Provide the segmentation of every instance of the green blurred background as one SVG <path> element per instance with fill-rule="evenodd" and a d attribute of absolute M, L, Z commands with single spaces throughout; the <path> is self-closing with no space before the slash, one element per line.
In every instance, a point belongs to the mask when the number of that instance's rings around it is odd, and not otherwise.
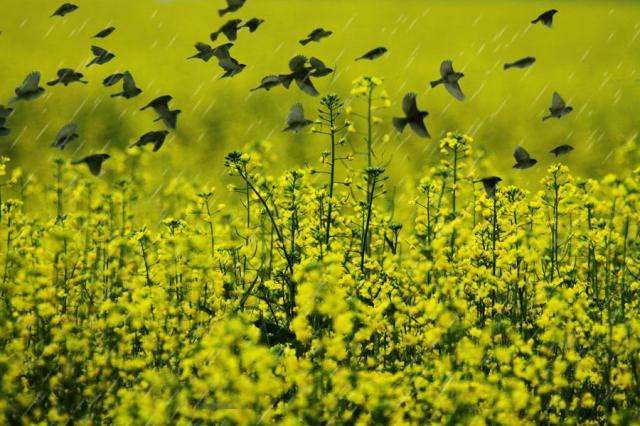
<path fill-rule="evenodd" d="M 59 128 L 71 120 L 79 124 L 81 137 L 62 154 L 69 159 L 94 152 L 127 153 L 127 146 L 144 132 L 162 128 L 151 111 L 139 112 L 139 108 L 157 95 L 173 94 L 172 108 L 182 108 L 178 131 L 157 155 L 149 153 L 145 165 L 160 184 L 179 175 L 217 186 L 224 183 L 223 155 L 259 139 L 270 139 L 278 156 L 277 169 L 317 163 L 321 151 L 328 147 L 325 138 L 307 132 L 296 135 L 281 133 L 288 110 L 294 102 L 302 102 L 312 119 L 320 101 L 296 89 L 249 92 L 267 74 L 287 72 L 288 59 L 297 54 L 319 57 L 337 70 L 336 75 L 315 80 L 320 93 L 335 92 L 348 99 L 352 81 L 364 73 L 383 78 L 393 106 L 377 112 L 383 120 L 376 130 L 377 137 L 389 132 L 391 139 L 376 150 L 381 162 L 391 160 L 389 170 L 394 180 L 414 176 L 438 158 L 437 139 L 447 131 L 467 132 L 488 155 L 486 173 L 497 173 L 510 182 L 524 184 L 537 181 L 553 158 L 547 152 L 558 144 L 569 143 L 577 148 L 565 162 L 582 175 L 597 176 L 620 169 L 614 151 L 637 134 L 639 85 L 640 5 L 631 1 L 448 1 L 398 0 L 249 0 L 239 12 L 219 18 L 216 10 L 224 6 L 223 0 L 75 0 L 80 9 L 63 18 L 48 17 L 62 2 L 47 0 L 3 0 L 0 17 L 0 50 L 3 60 L 0 69 L 0 102 L 5 104 L 29 71 L 41 70 L 44 82 L 54 79 L 57 68 L 71 67 L 83 72 L 91 84 L 48 87 L 42 99 L 18 105 L 8 124 L 13 134 L 0 139 L 0 154 L 12 157 L 12 167 L 18 166 L 46 181 L 51 172 L 47 159 L 60 154 L 48 147 Z M 196 41 L 209 42 L 208 34 L 230 18 L 265 18 L 265 24 L 254 34 L 242 30 L 231 54 L 248 67 L 235 78 L 219 80 L 220 70 L 215 62 L 186 61 Z M 418 91 L 418 105 L 431 113 L 426 121 L 434 139 L 421 140 L 408 131 L 398 136 L 391 126 L 391 117 L 400 113 L 402 96 L 409 91 Z M 468 100 L 457 102 L 441 87 L 430 89 L 427 82 L 437 77 L 441 60 L 452 59 L 455 67 L 467 75 L 461 82 Z M 119 87 L 103 88 L 100 81 L 112 72 L 130 70 L 144 93 L 131 100 L 109 98 Z M 555 89 L 576 109 L 562 120 L 541 121 Z M 512 149 L 520 143 L 541 161 L 540 167 L 524 172 L 512 171 Z M 107 65 L 85 68 L 93 42 L 116 53 L 117 58 Z M 335 31 L 330 38 L 302 47 L 297 41 L 319 26 Z M 553 29 L 529 24 L 530 20 L 551 7 L 559 9 Z M 538 59 L 530 69 L 502 71 L 502 64 L 530 55 Z M 354 58 L 381 44 L 390 52 L 380 60 L 354 62 Z M 118 28 L 107 40 L 91 41 L 90 36 L 111 24 Z M 350 135 L 352 145 L 365 149 L 360 135 Z M 104 179 L 116 178 L 108 162 Z M 364 102 L 354 102 L 354 110 L 363 112 Z M 352 166 L 364 164 L 361 156 Z M 356 128 L 364 130 L 362 123 L 356 120 Z"/>

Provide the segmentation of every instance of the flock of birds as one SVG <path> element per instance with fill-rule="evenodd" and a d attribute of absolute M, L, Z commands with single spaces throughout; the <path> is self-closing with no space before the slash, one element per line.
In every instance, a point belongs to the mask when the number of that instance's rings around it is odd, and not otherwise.
<path fill-rule="evenodd" d="M 222 35 L 228 39 L 226 43 L 215 46 L 201 42 L 195 44 L 196 53 L 187 59 L 195 59 L 208 62 L 215 57 L 223 73 L 220 78 L 229 78 L 241 73 L 246 66 L 230 54 L 240 31 L 245 28 L 252 34 L 264 23 L 263 19 L 253 18 L 244 22 L 240 19 L 230 19 L 210 35 L 210 40 L 215 43 Z M 252 91 L 261 90 L 268 91 L 278 86 L 288 89 L 295 83 L 302 92 L 315 96 L 319 95 L 312 78 L 320 78 L 331 74 L 335 71 L 328 67 L 319 58 L 297 55 L 289 61 L 287 73 L 266 75 Z M 160 150 L 170 132 L 176 129 L 180 109 L 170 109 L 171 95 L 163 95 L 152 100 L 140 110 L 153 109 L 157 117 L 155 121 L 161 121 L 169 130 L 158 130 L 144 133 L 130 148 L 153 145 L 153 152 Z M 5 125 L 13 111 L 12 105 L 19 101 L 31 101 L 41 96 L 46 90 L 40 86 L 41 73 L 34 71 L 27 75 L 22 84 L 15 89 L 15 95 L 9 102 L 9 106 L 0 105 L 0 136 L 6 136 L 11 132 Z M 393 125 L 401 134 L 408 125 L 417 136 L 425 138 L 431 137 L 424 122 L 429 113 L 417 107 L 417 93 L 411 92 L 404 96 L 402 104 L 403 116 L 393 118 Z M 465 74 L 455 70 L 451 60 L 441 62 L 439 79 L 429 82 L 432 88 L 442 85 L 458 102 L 466 99 L 459 82 Z M 114 93 L 110 97 L 135 98 L 143 92 L 137 87 L 133 76 L 129 71 L 108 75 L 102 82 L 103 86 L 111 87 L 121 83 L 121 91 Z M 290 109 L 284 131 L 299 131 L 314 122 L 305 118 L 302 104 L 296 103 Z M 46 84 L 52 87 L 60 84 L 66 86 L 73 83 L 88 84 L 82 73 L 69 68 L 63 68 L 58 71 L 55 79 Z M 68 144 L 79 137 L 77 126 L 70 122 L 58 132 L 51 146 L 63 150 Z M 100 175 L 103 163 L 111 157 L 105 153 L 97 153 L 72 162 L 72 164 L 86 164 L 93 175 Z M 574 110 L 554 91 L 548 115 L 542 119 L 555 118 L 559 119 Z M 93 57 L 86 67 L 103 65 L 113 60 L 117 55 L 94 44 L 91 48 Z M 526 169 L 534 166 L 537 162 L 523 147 L 519 146 L 514 150 L 515 169 Z M 316 28 L 298 42 L 303 46 L 313 42 L 318 42 L 332 35 L 332 31 L 322 28 Z M 495 175 L 480 180 L 489 196 L 495 198 L 496 186 L 502 179 Z M 236 12 L 244 6 L 246 0 L 226 0 L 227 7 L 219 10 L 220 17 Z M 532 66 L 536 61 L 535 57 L 529 56 L 504 65 L 504 70 L 515 68 L 523 69 Z M 354 59 L 374 61 L 387 53 L 387 48 L 379 46 Z M 535 24 L 540 23 L 551 28 L 557 9 L 552 9 L 543 13 L 530 23 Z M 50 16 L 63 17 L 75 11 L 80 7 L 71 3 L 64 3 Z M 106 39 L 117 29 L 111 25 L 94 35 L 92 39 Z M 550 152 L 556 156 L 570 153 L 574 148 L 569 145 L 560 145 Z"/>

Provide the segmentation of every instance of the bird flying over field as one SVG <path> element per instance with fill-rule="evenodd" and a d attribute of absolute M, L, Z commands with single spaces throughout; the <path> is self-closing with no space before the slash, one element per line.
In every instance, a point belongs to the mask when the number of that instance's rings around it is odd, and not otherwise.
<path fill-rule="evenodd" d="M 545 121 L 549 119 L 554 117 L 559 119 L 565 115 L 566 115 L 573 111 L 573 106 L 568 106 L 561 96 L 555 91 L 552 96 L 552 103 L 549 109 L 549 115 L 545 116 L 542 120 Z"/>
<path fill-rule="evenodd" d="M 486 193 L 489 198 L 495 199 L 497 189 L 497 185 L 503 180 L 499 177 L 495 176 L 489 176 L 491 177 L 486 177 L 479 180 L 482 183 Z"/>
<path fill-rule="evenodd" d="M 142 147 L 148 144 L 153 144 L 153 152 L 157 152 L 163 145 L 167 136 L 169 133 L 169 131 L 164 130 L 160 131 L 152 131 L 148 132 L 143 135 L 134 143 L 129 148 L 138 147 Z"/>
<path fill-rule="evenodd" d="M 532 24 L 541 23 L 546 26 L 550 28 L 552 28 L 553 24 L 553 20 L 555 15 L 559 11 L 556 9 L 552 9 L 547 11 L 546 11 L 540 15 L 535 19 L 531 21 Z"/>
<path fill-rule="evenodd" d="M 57 78 L 47 83 L 47 85 L 52 86 L 59 84 L 63 84 L 65 87 L 72 83 L 76 82 L 84 84 L 89 83 L 85 80 L 83 80 L 84 76 L 82 73 L 77 72 L 72 69 L 66 68 L 62 68 L 57 71 Z"/>
<path fill-rule="evenodd" d="M 518 68 L 522 69 L 527 68 L 534 64 L 536 60 L 536 58 L 531 56 L 526 56 L 528 57 L 525 57 L 510 63 L 505 63 L 503 67 L 505 71 L 511 68 Z"/>
<path fill-rule="evenodd" d="M 20 101 L 28 101 L 36 99 L 44 93 L 45 89 L 40 86 L 40 72 L 34 71 L 29 73 L 20 86 L 15 89 L 15 97 L 11 99 L 11 102 Z"/>
<path fill-rule="evenodd" d="M 376 47 L 356 59 L 356 61 L 363 60 L 374 60 L 384 55 L 388 50 L 384 47 Z"/>
<path fill-rule="evenodd" d="M 311 58 L 309 61 L 304 55 L 298 55 L 289 60 L 289 68 L 292 73 L 286 74 L 282 74 L 278 76 L 283 86 L 288 89 L 293 81 L 295 81 L 297 86 L 304 92 L 312 96 L 317 96 L 319 93 L 313 84 L 311 77 L 320 77 L 325 76 L 334 71 L 330 68 L 326 67 L 322 61 L 316 58 Z"/>
<path fill-rule="evenodd" d="M 93 175 L 96 176 L 100 175 L 103 163 L 110 158 L 111 158 L 109 154 L 102 153 L 98 154 L 90 155 L 81 159 L 77 160 L 71 162 L 72 165 L 86 164 Z"/>
<path fill-rule="evenodd" d="M 107 37 L 112 34 L 115 30 L 116 28 L 112 26 L 110 26 L 100 31 L 91 38 L 98 38 L 102 39 Z"/>
<path fill-rule="evenodd" d="M 71 13 L 79 8 L 77 5 L 69 3 L 65 3 L 60 6 L 56 10 L 51 16 L 51 17 L 58 16 L 63 17 L 68 14 Z"/>
<path fill-rule="evenodd" d="M 303 107 L 301 103 L 295 103 L 291 108 L 286 121 L 287 127 L 282 131 L 290 131 L 297 132 L 301 130 L 305 127 L 313 123 L 313 121 L 309 120 L 304 117 L 304 112 Z"/>
<path fill-rule="evenodd" d="M 251 18 L 243 24 L 242 24 L 240 28 L 244 28 L 242 27 L 248 28 L 251 33 L 255 32 L 265 21 L 264 19 L 256 18 Z"/>
<path fill-rule="evenodd" d="M 527 169 L 533 166 L 537 163 L 536 159 L 531 158 L 530 154 L 523 148 L 521 146 L 517 146 L 514 151 L 514 156 L 516 163 L 512 168 L 521 169 Z"/>
<path fill-rule="evenodd" d="M 126 99 L 130 99 L 139 95 L 143 91 L 137 87 L 135 81 L 133 77 L 129 71 L 125 71 L 122 75 L 123 86 L 122 91 L 117 93 L 111 94 L 111 98 L 118 97 L 123 97 Z"/>
<path fill-rule="evenodd" d="M 115 54 L 112 53 L 100 47 L 96 46 L 91 46 L 91 50 L 94 56 L 94 57 L 91 61 L 87 66 L 88 67 L 95 64 L 102 65 L 107 63 L 115 58 Z"/>
<path fill-rule="evenodd" d="M 300 40 L 299 43 L 304 46 L 308 44 L 313 41 L 318 42 L 324 38 L 328 37 L 334 33 L 330 30 L 326 30 L 322 28 L 316 28 L 304 39 Z"/>
<path fill-rule="evenodd" d="M 465 75 L 461 72 L 456 72 L 453 68 L 451 60 L 446 60 L 441 63 L 440 72 L 441 77 L 439 80 L 431 81 L 430 84 L 432 88 L 437 86 L 443 84 L 449 93 L 455 98 L 460 101 L 464 100 L 464 95 L 459 84 L 459 80 Z"/>
<path fill-rule="evenodd" d="M 172 96 L 168 95 L 164 95 L 157 98 L 153 100 L 145 106 L 139 110 L 143 111 L 151 107 L 155 111 L 158 117 L 155 121 L 162 120 L 167 127 L 174 129 L 176 128 L 178 115 L 181 113 L 181 110 L 171 110 L 169 107 L 169 103 L 173 100 Z"/>
<path fill-rule="evenodd" d="M 220 17 L 224 16 L 225 14 L 237 11 L 245 4 L 246 0 L 226 0 L 227 6 L 226 8 L 220 9 L 218 11 Z"/>
<path fill-rule="evenodd" d="M 211 41 L 215 42 L 221 33 L 224 34 L 229 41 L 235 41 L 237 38 L 237 34 L 241 24 L 242 20 L 240 19 L 233 19 L 228 21 L 224 24 L 217 30 L 211 33 L 210 36 Z"/>
<path fill-rule="evenodd" d="M 555 155 L 555 157 L 556 157 L 567 154 L 574 150 L 572 146 L 567 144 L 563 144 L 556 147 L 549 152 Z"/>
<path fill-rule="evenodd" d="M 215 56 L 219 59 L 230 56 L 230 49 L 234 46 L 233 43 L 226 43 L 216 47 L 212 47 L 205 43 L 199 42 L 194 45 L 198 53 L 186 59 L 200 59 L 205 62 L 208 62 L 211 58 Z"/>
<path fill-rule="evenodd" d="M 77 125 L 73 123 L 68 123 L 60 129 L 50 147 L 61 149 L 59 150 L 64 150 L 67 145 L 74 140 L 76 140 L 79 136 L 77 132 Z"/>
<path fill-rule="evenodd" d="M 429 114 L 427 110 L 422 111 L 417 108 L 417 94 L 412 92 L 405 95 L 403 99 L 402 107 L 405 117 L 393 117 L 393 124 L 398 132 L 402 133 L 407 124 L 410 125 L 411 128 L 418 136 L 429 139 L 430 135 L 424 123 L 424 118 Z"/>

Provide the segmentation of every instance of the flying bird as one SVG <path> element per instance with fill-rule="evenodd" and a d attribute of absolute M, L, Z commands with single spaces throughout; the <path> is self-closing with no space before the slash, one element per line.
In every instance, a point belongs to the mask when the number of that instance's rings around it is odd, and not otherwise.
<path fill-rule="evenodd" d="M 77 160 L 71 162 L 72 165 L 86 164 L 93 175 L 96 176 L 100 175 L 103 162 L 111 158 L 109 154 L 102 153 L 100 154 L 90 155 L 81 159 Z"/>
<path fill-rule="evenodd" d="M 555 9 L 552 9 L 545 12 L 540 15 L 535 19 L 530 22 L 533 24 L 535 24 L 539 22 L 546 26 L 550 28 L 554 25 L 553 24 L 554 15 L 559 11 Z"/>
<path fill-rule="evenodd" d="M 554 154 L 556 158 L 557 157 L 561 155 L 567 154 L 574 150 L 572 146 L 567 144 L 563 144 L 563 145 L 558 146 L 551 150 L 550 153 Z"/>
<path fill-rule="evenodd" d="M 530 154 L 523 148 L 521 146 L 517 146 L 515 149 L 513 154 L 516 161 L 516 163 L 512 168 L 521 169 L 527 169 L 533 166 L 537 163 L 536 159 L 531 158 Z"/>
<path fill-rule="evenodd" d="M 233 47 L 233 43 L 227 43 L 216 47 L 212 47 L 205 43 L 199 42 L 195 44 L 195 47 L 198 52 L 194 55 L 186 59 L 200 59 L 205 62 L 207 62 L 213 57 L 221 58 L 229 56 L 231 47 Z"/>
<path fill-rule="evenodd" d="M 288 90 L 292 82 L 295 81 L 297 86 L 304 92 L 312 96 L 317 96 L 319 93 L 314 86 L 311 77 L 320 77 L 325 76 L 334 71 L 326 67 L 323 62 L 316 58 L 309 60 L 303 55 L 299 55 L 292 58 L 289 62 L 289 68 L 292 73 L 286 74 L 282 74 L 278 76 L 282 85 Z M 306 65 L 308 61 L 309 66 Z"/>
<path fill-rule="evenodd" d="M 69 123 L 62 127 L 56 136 L 50 147 L 61 149 L 59 150 L 64 150 L 67 144 L 68 144 L 79 137 L 77 130 L 77 125 L 73 123 Z"/>
<path fill-rule="evenodd" d="M 281 78 L 279 76 L 275 75 L 269 75 L 264 77 L 261 81 L 260 85 L 256 87 L 251 89 L 250 91 L 255 91 L 261 89 L 268 91 L 275 87 L 276 87 L 282 84 Z"/>
<path fill-rule="evenodd" d="M 451 59 L 441 62 L 440 71 L 441 78 L 439 80 L 431 81 L 430 84 L 432 88 L 438 86 L 439 84 L 443 84 L 449 93 L 455 98 L 460 101 L 464 100 L 464 95 L 459 85 L 459 81 L 464 75 L 463 73 L 454 71 Z"/>
<path fill-rule="evenodd" d="M 123 97 L 126 99 L 130 99 L 139 95 L 143 91 L 137 87 L 133 78 L 133 77 L 129 71 L 125 71 L 122 75 L 123 87 L 122 91 L 111 95 L 112 98 L 117 97 Z"/>
<path fill-rule="evenodd" d="M 163 145 L 167 136 L 169 133 L 169 131 L 164 130 L 160 131 L 151 131 L 141 136 L 135 143 L 130 146 L 130 148 L 137 147 L 142 147 L 148 144 L 153 144 L 153 152 L 157 152 Z"/>
<path fill-rule="evenodd" d="M 145 106 L 140 109 L 142 111 L 151 108 L 155 111 L 158 117 L 155 121 L 162 120 L 168 128 L 174 129 L 176 128 L 178 115 L 181 113 L 181 110 L 170 110 L 169 105 L 173 98 L 169 95 L 165 95 L 154 99 Z"/>
<path fill-rule="evenodd" d="M 248 28 L 251 33 L 255 32 L 261 25 L 265 22 L 264 19 L 256 18 L 251 18 L 242 25 L 241 28 L 244 27 Z"/>
<path fill-rule="evenodd" d="M 550 115 L 543 117 L 543 121 L 554 117 L 559 119 L 565 115 L 566 115 L 573 111 L 573 107 L 566 105 L 566 103 L 558 93 L 554 91 L 552 98 L 552 103 L 549 109 Z"/>
<path fill-rule="evenodd" d="M 501 177 L 493 176 L 489 176 L 491 177 L 486 177 L 479 180 L 482 184 L 488 197 L 492 199 L 495 199 L 496 192 L 498 183 L 502 181 Z"/>
<path fill-rule="evenodd" d="M 112 26 L 110 26 L 100 31 L 91 38 L 98 38 L 102 39 L 107 37 L 112 34 L 115 30 L 116 28 Z"/>
<path fill-rule="evenodd" d="M 234 12 L 238 10 L 244 5 L 246 0 L 226 0 L 227 6 L 227 7 L 223 9 L 219 9 L 218 12 L 221 17 L 228 13 Z"/>
<path fill-rule="evenodd" d="M 316 28 L 304 39 L 300 40 L 299 43 L 304 46 L 308 44 L 313 41 L 318 42 L 322 39 L 328 37 L 334 33 L 330 30 L 326 30 L 322 28 Z"/>
<path fill-rule="evenodd" d="M 387 48 L 383 47 L 378 47 L 369 51 L 356 59 L 356 61 L 363 60 L 374 60 L 382 56 L 388 51 Z"/>
<path fill-rule="evenodd" d="M 47 82 L 47 85 L 52 86 L 59 84 L 63 84 L 65 87 L 72 83 L 76 82 L 84 84 L 89 83 L 85 80 L 83 80 L 84 75 L 71 69 L 67 68 L 62 68 L 57 71 L 57 79 Z"/>
<path fill-rule="evenodd" d="M 94 56 L 94 57 L 88 65 L 87 63 L 87 68 L 94 64 L 102 65 L 111 61 L 116 55 L 100 47 L 96 46 L 91 46 L 91 50 Z"/>
<path fill-rule="evenodd" d="M 428 111 L 424 110 L 424 111 L 419 110 L 417 106 L 417 93 L 412 92 L 405 95 L 403 99 L 402 107 L 405 117 L 393 117 L 393 124 L 398 132 L 402 133 L 407 124 L 410 125 L 411 129 L 419 136 L 425 138 L 430 138 L 430 135 L 424 123 L 424 118 L 428 115 Z"/>
<path fill-rule="evenodd" d="M 309 62 L 311 69 L 309 75 L 315 77 L 323 77 L 330 74 L 335 70 L 326 66 L 323 61 L 314 57 L 309 58 Z"/>
<path fill-rule="evenodd" d="M 13 102 L 21 100 L 28 101 L 36 99 L 44 93 L 45 89 L 40 86 L 40 72 L 34 71 L 29 73 L 21 85 L 15 89 L 15 97 L 11 101 Z"/>
<path fill-rule="evenodd" d="M 51 16 L 51 17 L 58 16 L 62 17 L 78 9 L 79 8 L 77 5 L 69 3 L 63 3 Z"/>
<path fill-rule="evenodd" d="M 234 58 L 229 55 L 225 57 L 219 58 L 218 65 L 225 71 L 220 78 L 229 78 L 234 76 L 238 74 L 243 71 L 246 66 L 245 64 L 242 64 Z"/>
<path fill-rule="evenodd" d="M 292 131 L 296 133 L 301 130 L 305 127 L 313 123 L 313 121 L 309 120 L 304 117 L 304 112 L 303 107 L 301 103 L 295 103 L 291 108 L 286 121 L 287 127 L 282 130 L 285 131 Z"/>
<path fill-rule="evenodd" d="M 237 34 L 241 24 L 242 20 L 238 19 L 233 19 L 228 21 L 224 24 L 217 30 L 211 33 L 210 36 L 211 41 L 215 42 L 221 33 L 224 34 L 229 41 L 235 41 L 237 38 Z"/>
<path fill-rule="evenodd" d="M 513 62 L 504 64 L 504 70 L 507 70 L 511 68 L 518 68 L 522 69 L 527 68 L 534 64 L 536 60 L 536 58 L 531 56 L 527 56 L 527 57 L 522 58 Z"/>

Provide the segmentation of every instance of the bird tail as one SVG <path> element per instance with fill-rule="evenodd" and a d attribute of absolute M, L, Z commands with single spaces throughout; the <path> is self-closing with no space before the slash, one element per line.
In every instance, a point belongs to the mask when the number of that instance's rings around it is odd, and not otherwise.
<path fill-rule="evenodd" d="M 111 94 L 110 97 L 113 98 L 121 96 L 125 93 L 123 92 L 118 92 L 120 93 Z"/>
<path fill-rule="evenodd" d="M 437 86 L 443 82 L 441 78 L 440 80 L 431 81 L 430 84 L 431 87 L 433 88 Z"/>
<path fill-rule="evenodd" d="M 82 159 L 78 159 L 80 160 L 74 160 L 69 163 L 73 165 L 78 165 L 83 163 L 85 161 Z"/>
<path fill-rule="evenodd" d="M 302 39 L 304 40 L 300 40 L 299 43 L 304 46 L 305 46 L 310 43 L 311 40 L 309 39 Z"/>
<path fill-rule="evenodd" d="M 49 86 L 54 86 L 59 83 L 59 79 L 58 79 L 45 83 Z"/>
<path fill-rule="evenodd" d="M 218 12 L 220 17 L 222 17 L 227 13 L 230 11 L 227 9 L 219 9 Z"/>
<path fill-rule="evenodd" d="M 539 22 L 539 18 L 537 18 L 533 20 L 532 19 L 531 24 L 537 24 L 535 23 Z"/>
<path fill-rule="evenodd" d="M 404 129 L 408 123 L 408 121 L 406 118 L 402 118 L 394 117 L 393 120 L 393 124 L 397 131 L 401 133 L 402 133 Z"/>
<path fill-rule="evenodd" d="M 544 116 L 542 119 L 542 121 L 545 121 L 553 117 L 551 116 L 553 115 L 547 115 L 549 116 Z"/>
<path fill-rule="evenodd" d="M 355 59 L 355 61 L 358 61 L 366 59 L 364 58 L 366 57 L 362 56 Z"/>
<path fill-rule="evenodd" d="M 507 70 L 513 67 L 513 65 L 511 64 L 504 64 L 503 69 L 506 70 Z"/>
<path fill-rule="evenodd" d="M 217 32 L 212 32 L 210 35 L 210 40 L 215 42 L 217 39 L 220 33 L 219 31 L 215 31 Z"/>

